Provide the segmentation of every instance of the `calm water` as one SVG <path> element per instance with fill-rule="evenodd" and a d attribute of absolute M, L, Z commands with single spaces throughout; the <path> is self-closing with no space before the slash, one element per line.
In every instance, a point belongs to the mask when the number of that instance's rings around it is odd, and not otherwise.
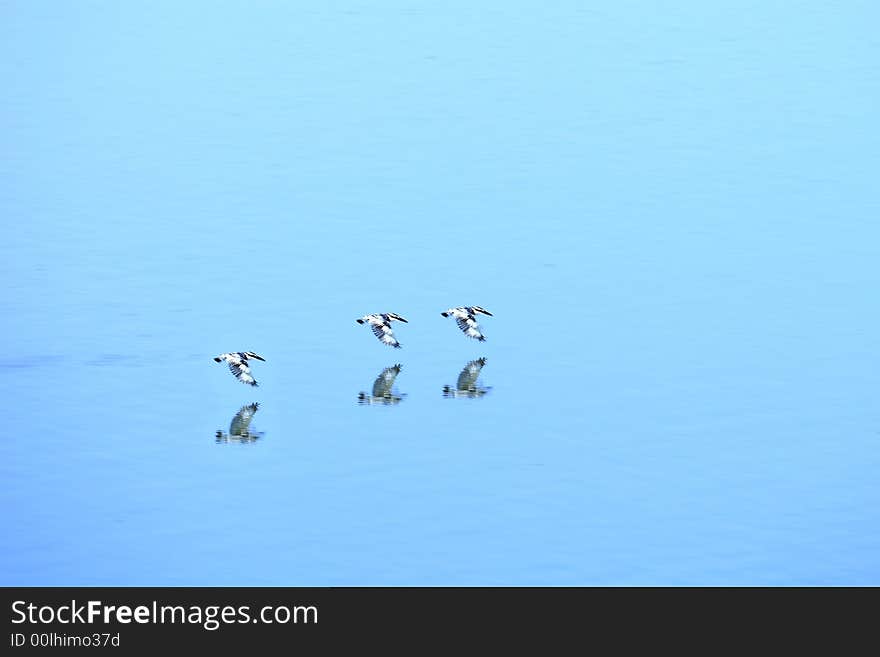
<path fill-rule="evenodd" d="M 8 433 L 0 445 L 0 585 L 15 585 L 880 584 L 880 367 L 877 99 L 880 95 L 880 11 L 875 3 L 657 2 L 635 0 L 586 7 L 580 2 L 333 2 L 206 4 L 4 2 L 0 8 L 0 192 L 3 337 L 0 382 Z M 440 311 L 463 303 L 486 306 L 485 344 L 466 339 Z M 258 389 L 241 385 L 212 356 L 236 350 L 256 350 Z M 403 349 L 385 348 L 355 318 L 388 310 L 410 320 L 394 327 Z M 477 397 L 443 395 L 470 361 L 484 357 Z M 391 404 L 367 404 L 377 375 L 398 363 Z M 246 434 L 236 413 L 254 403 Z"/>

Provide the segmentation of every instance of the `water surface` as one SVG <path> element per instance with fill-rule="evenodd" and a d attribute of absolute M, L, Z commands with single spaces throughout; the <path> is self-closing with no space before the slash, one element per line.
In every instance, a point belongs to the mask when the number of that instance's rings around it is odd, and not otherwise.
<path fill-rule="evenodd" d="M 2 585 L 816 585 L 880 584 L 880 445 L 877 179 L 878 11 L 872 3 L 654 3 L 635 0 L 587 7 L 580 3 L 264 3 L 235 5 L 9 2 L 0 7 L 0 145 L 0 211 L 6 231 L 0 247 L 4 347 L 0 372 L 8 436 L 0 445 Z M 467 339 L 440 311 L 465 303 L 485 306 L 484 343 Z M 394 327 L 402 349 L 385 348 L 355 318 L 389 310 L 410 320 Z M 213 355 L 255 350 L 257 389 L 239 384 Z M 484 357 L 474 394 L 454 394 L 463 367 Z M 372 393 L 377 376 L 400 364 L 388 395 Z M 248 423 L 235 415 L 256 403 Z"/>

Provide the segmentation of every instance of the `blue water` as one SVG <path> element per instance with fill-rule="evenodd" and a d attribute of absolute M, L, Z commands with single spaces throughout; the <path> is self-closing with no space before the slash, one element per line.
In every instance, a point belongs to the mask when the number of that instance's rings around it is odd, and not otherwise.
<path fill-rule="evenodd" d="M 0 585 L 880 585 L 880 348 L 877 100 L 880 96 L 880 10 L 874 2 L 505 2 L 65 3 L 19 1 L 0 5 L 0 194 L 3 339 L 0 379 L 7 435 L 0 445 Z M 410 321 L 394 327 L 403 349 L 388 349 L 354 319 L 373 312 L 398 312 Z M 471 303 L 486 307 L 484 344 L 467 338 L 440 311 Z M 240 384 L 213 355 L 255 350 L 257 389 Z M 477 398 L 443 396 L 469 361 L 484 357 Z M 397 364 L 393 404 L 359 404 L 384 368 Z M 258 402 L 246 434 L 229 433 L 236 412 Z"/>

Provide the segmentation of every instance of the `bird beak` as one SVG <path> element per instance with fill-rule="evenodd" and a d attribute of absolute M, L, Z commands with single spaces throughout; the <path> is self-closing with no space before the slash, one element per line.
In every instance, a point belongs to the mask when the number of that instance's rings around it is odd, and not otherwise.
<path fill-rule="evenodd" d="M 261 361 L 266 362 L 265 359 L 257 355 L 254 355 L 254 359 L 255 358 Z"/>

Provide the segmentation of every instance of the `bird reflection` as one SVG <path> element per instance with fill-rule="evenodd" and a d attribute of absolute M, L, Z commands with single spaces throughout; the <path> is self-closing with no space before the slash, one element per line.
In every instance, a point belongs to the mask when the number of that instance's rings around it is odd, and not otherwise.
<path fill-rule="evenodd" d="M 491 388 L 478 385 L 477 380 L 483 367 L 487 359 L 483 357 L 468 362 L 459 374 L 455 388 L 446 384 L 443 389 L 443 396 L 449 398 L 478 398 L 488 393 Z"/>
<path fill-rule="evenodd" d="M 407 395 L 403 394 L 393 394 L 392 387 L 397 376 L 402 368 L 401 364 L 396 364 L 382 370 L 373 383 L 372 394 L 361 392 L 358 395 L 358 403 L 364 405 L 370 405 L 377 404 L 390 405 L 399 403 Z"/>
<path fill-rule="evenodd" d="M 228 433 L 221 430 L 217 430 L 215 436 L 216 443 L 239 443 L 243 444 L 248 443 L 252 443 L 262 437 L 263 432 L 252 432 L 249 427 L 253 416 L 259 408 L 259 403 L 256 402 L 251 404 L 244 406 L 236 413 L 231 422 Z"/>

